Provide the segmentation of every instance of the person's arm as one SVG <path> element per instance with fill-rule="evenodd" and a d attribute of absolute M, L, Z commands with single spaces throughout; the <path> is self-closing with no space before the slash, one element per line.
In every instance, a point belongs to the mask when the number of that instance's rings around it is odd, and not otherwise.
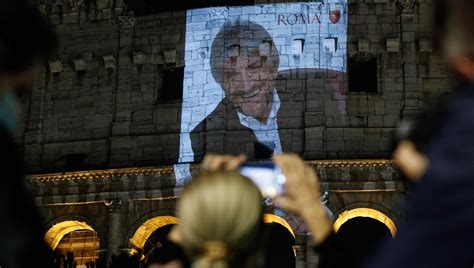
<path fill-rule="evenodd" d="M 279 206 L 300 216 L 304 219 L 312 233 L 317 244 L 322 243 L 332 230 L 332 226 L 326 210 L 320 201 L 320 192 L 318 179 L 311 167 L 307 166 L 299 156 L 292 154 L 283 154 L 274 156 L 274 161 L 282 170 L 286 178 L 286 186 L 287 194 L 278 198 L 275 200 Z M 230 170 L 234 170 L 241 164 L 245 162 L 246 158 L 244 155 L 235 156 L 231 155 L 216 155 L 210 154 L 205 156 L 201 164 L 201 171 Z"/>
<path fill-rule="evenodd" d="M 317 176 L 312 168 L 306 165 L 304 161 L 298 156 L 294 154 L 283 154 L 274 156 L 274 161 L 282 170 L 286 178 L 285 186 L 286 190 L 286 194 L 275 199 L 276 204 L 281 207 L 300 216 L 306 223 L 311 233 L 316 245 L 315 249 L 320 256 L 319 268 L 350 267 L 354 260 L 350 253 L 350 249 L 346 249 L 338 240 L 332 229 L 332 224 L 325 207 L 320 203 L 320 194 L 319 181 Z M 246 160 L 245 156 L 219 155 L 212 155 L 206 155 L 201 165 L 201 171 L 230 170 L 235 169 Z M 179 227 L 171 236 L 172 240 L 178 242 L 179 240 Z"/>
<path fill-rule="evenodd" d="M 276 204 L 284 209 L 296 214 L 304 220 L 312 234 L 316 244 L 321 244 L 332 231 L 332 226 L 326 210 L 320 201 L 320 194 L 319 181 L 316 174 L 311 167 L 307 166 L 299 156 L 292 154 L 283 154 L 274 156 L 274 161 L 282 170 L 286 178 L 285 188 L 286 190 L 285 195 L 275 199 Z"/>
<path fill-rule="evenodd" d="M 351 249 L 346 247 L 339 239 L 334 232 L 332 227 L 332 223 L 325 208 L 320 201 L 320 195 L 319 180 L 313 169 L 304 163 L 304 162 L 299 156 L 290 154 L 283 154 L 274 157 L 277 165 L 280 166 L 286 178 L 286 182 L 285 187 L 286 191 L 284 196 L 279 197 L 275 199 L 276 204 L 284 209 L 294 213 L 302 218 L 308 227 L 315 243 L 315 251 L 319 256 L 318 268 L 349 267 L 355 268 L 358 262 L 357 257 L 352 255 Z"/>
<path fill-rule="evenodd" d="M 398 145 L 394 152 L 392 157 L 396 164 L 405 175 L 410 181 L 415 182 L 419 181 L 423 175 L 425 173 L 429 163 L 428 158 L 423 154 L 418 151 L 414 143 L 408 140 L 402 140 Z"/>

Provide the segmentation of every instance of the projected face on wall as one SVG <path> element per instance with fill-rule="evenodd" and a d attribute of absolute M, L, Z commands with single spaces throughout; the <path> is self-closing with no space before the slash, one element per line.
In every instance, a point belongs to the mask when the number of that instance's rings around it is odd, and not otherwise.
<path fill-rule="evenodd" d="M 270 114 L 273 102 L 273 90 L 275 85 L 274 81 L 277 77 L 279 62 L 279 57 L 278 52 L 269 33 L 260 25 L 249 21 L 239 22 L 234 23 L 227 22 L 223 25 L 213 42 L 211 51 L 210 62 L 213 77 L 220 85 L 236 111 L 246 116 L 254 118 L 262 122 L 266 122 Z M 237 38 L 240 36 L 249 36 L 249 38 Z"/>
<path fill-rule="evenodd" d="M 334 125 L 344 125 L 345 115 L 347 28 L 346 0 L 335 0 L 322 2 L 273 4 L 241 7 L 225 7 L 191 10 L 187 12 L 187 20 L 185 50 L 185 76 L 183 84 L 183 107 L 181 117 L 180 153 L 178 163 L 198 162 L 206 153 L 233 154 L 243 153 L 252 160 L 259 155 L 285 152 L 306 153 L 302 142 L 306 138 L 304 132 L 306 128 L 320 126 L 329 122 Z M 176 169 L 178 178 L 181 171 Z"/>

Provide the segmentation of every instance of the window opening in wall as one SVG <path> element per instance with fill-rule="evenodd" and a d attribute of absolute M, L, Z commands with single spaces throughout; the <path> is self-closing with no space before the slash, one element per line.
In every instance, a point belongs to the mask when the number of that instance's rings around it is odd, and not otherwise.
<path fill-rule="evenodd" d="M 162 72 L 162 80 L 161 87 L 159 90 L 158 101 L 165 101 L 182 100 L 183 96 L 183 89 L 184 71 L 184 67 L 175 69 Z"/>
<path fill-rule="evenodd" d="M 378 93 L 378 63 L 376 58 L 372 58 L 364 59 L 357 58 L 353 59 L 348 59 L 348 72 L 349 80 L 348 78 L 349 88 L 349 92 Z"/>

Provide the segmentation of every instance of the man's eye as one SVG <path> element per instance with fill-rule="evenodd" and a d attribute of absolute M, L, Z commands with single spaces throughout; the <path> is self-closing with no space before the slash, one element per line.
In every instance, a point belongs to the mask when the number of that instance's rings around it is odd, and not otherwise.
<path fill-rule="evenodd" d="M 234 92 L 229 95 L 236 99 L 240 97 L 244 94 L 244 93 L 240 91 L 238 92 Z"/>
<path fill-rule="evenodd" d="M 240 78 L 240 74 L 236 73 L 232 74 L 229 74 L 228 77 L 230 80 L 238 81 Z"/>

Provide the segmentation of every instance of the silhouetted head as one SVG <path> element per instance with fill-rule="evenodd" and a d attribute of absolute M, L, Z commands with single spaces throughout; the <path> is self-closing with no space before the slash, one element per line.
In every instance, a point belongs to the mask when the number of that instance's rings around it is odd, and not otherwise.
<path fill-rule="evenodd" d="M 219 171 L 200 174 L 195 177 L 185 188 L 177 206 L 177 214 L 181 221 L 178 229 L 181 239 L 181 245 L 193 260 L 192 267 L 199 268 L 254 267 L 257 251 L 263 226 L 263 199 L 259 189 L 252 182 L 235 171 L 230 172 Z"/>
<path fill-rule="evenodd" d="M 452 67 L 467 80 L 474 81 L 474 17 L 472 13 L 474 9 L 474 1 L 470 0 L 451 0 L 445 3 L 447 7 L 446 11 L 445 25 L 445 29 L 442 33 L 441 39 L 442 45 L 443 56 Z"/>
<path fill-rule="evenodd" d="M 23 88 L 31 88 L 31 84 L 35 73 L 41 65 L 43 61 L 47 59 L 56 46 L 56 36 L 50 26 L 45 16 L 39 12 L 37 8 L 21 0 L 6 0 L 2 5 L 0 12 L 0 78 L 4 84 L 0 86 L 12 89 Z"/>

